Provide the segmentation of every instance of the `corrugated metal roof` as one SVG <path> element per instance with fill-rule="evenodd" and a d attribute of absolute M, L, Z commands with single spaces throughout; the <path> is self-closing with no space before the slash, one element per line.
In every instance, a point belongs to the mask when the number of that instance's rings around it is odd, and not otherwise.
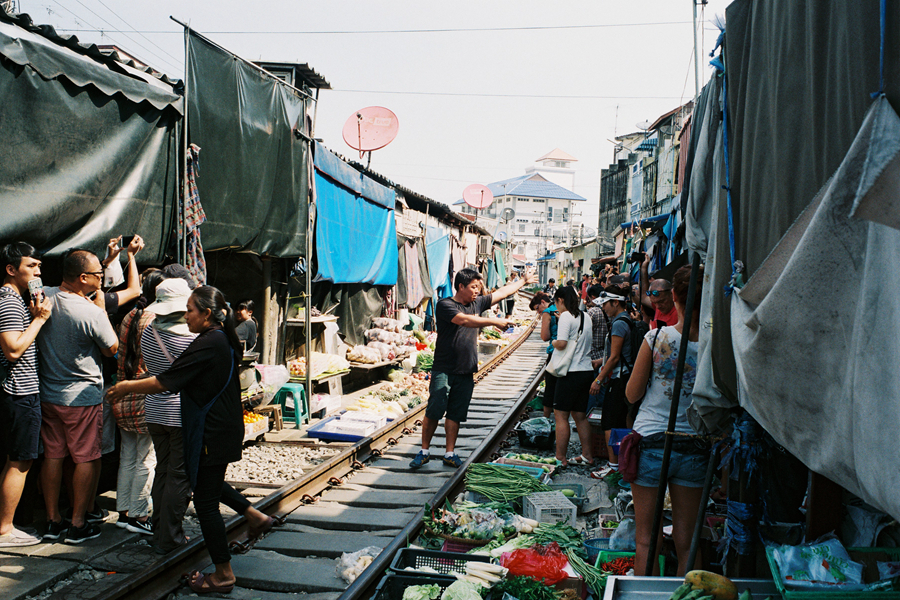
<path fill-rule="evenodd" d="M 587 201 L 585 198 L 565 188 L 547 180 L 539 174 L 527 174 L 518 177 L 487 184 L 494 197 L 507 196 L 517 196 L 533 198 L 559 199 L 577 201 Z M 461 205 L 465 202 L 460 199 L 453 205 Z"/>

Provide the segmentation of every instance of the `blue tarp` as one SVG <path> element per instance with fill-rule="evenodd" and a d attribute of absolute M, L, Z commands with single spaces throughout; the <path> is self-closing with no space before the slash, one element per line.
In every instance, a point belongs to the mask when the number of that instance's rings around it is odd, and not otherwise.
<path fill-rule="evenodd" d="M 316 211 L 316 247 L 318 263 L 317 281 L 331 281 L 335 283 L 367 283 L 379 285 L 396 285 L 398 275 L 398 252 L 394 211 L 394 192 L 360 173 L 342 161 L 321 145 L 317 145 L 315 160 Z"/>
<path fill-rule="evenodd" d="M 620 224 L 621 229 L 625 230 L 635 226 L 635 227 L 640 226 L 647 227 L 656 222 L 664 220 L 669 218 L 669 212 L 664 214 L 651 217 L 643 219 L 626 222 Z"/>
<path fill-rule="evenodd" d="M 444 234 L 440 229 L 433 227 L 428 227 L 426 233 L 426 247 L 432 287 L 437 291 L 438 299 L 453 295 L 449 272 L 450 262 L 450 239 L 449 234 Z"/>

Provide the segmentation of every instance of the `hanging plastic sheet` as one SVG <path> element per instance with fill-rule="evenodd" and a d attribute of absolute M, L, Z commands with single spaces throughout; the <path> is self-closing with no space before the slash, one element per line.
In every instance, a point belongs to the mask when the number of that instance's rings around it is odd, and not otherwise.
<path fill-rule="evenodd" d="M 737 0 L 727 7 L 725 57 L 728 99 L 729 138 L 734 225 L 735 257 L 743 262 L 750 278 L 843 160 L 855 138 L 871 103 L 870 93 L 879 89 L 879 0 L 861 0 L 857 2 L 812 2 L 808 0 Z M 712 341 L 717 359 L 716 384 L 730 399 L 737 401 L 736 371 L 731 356 L 730 302 L 721 294 L 714 297 Z M 884 65 L 887 97 L 896 106 L 900 106 L 900 54 L 887 52 Z M 729 260 L 720 260 L 711 276 L 710 288 L 722 289 L 733 277 Z M 721 256 L 729 255 L 728 222 L 723 210 L 719 212 L 717 250 Z M 887 14 L 887 32 L 900 31 L 900 14 L 896 0 L 891 0 Z M 815 336 L 822 345 L 832 342 Z"/>
<path fill-rule="evenodd" d="M 900 195 L 900 119 L 883 95 L 874 102 L 844 162 L 741 291 L 731 295 L 731 331 L 740 384 L 740 402 L 776 440 L 816 472 L 823 474 L 874 506 L 900 519 L 900 471 L 896 467 L 896 438 L 900 425 L 900 383 L 894 369 L 884 367 L 900 363 L 900 338 L 884 323 L 896 323 L 900 314 L 900 297 L 896 293 L 896 265 L 900 263 L 900 230 L 882 224 L 851 217 L 859 206 L 880 214 L 880 221 L 900 219 L 896 198 Z M 855 285 L 851 295 L 840 286 L 824 285 L 837 273 Z"/>
<path fill-rule="evenodd" d="M 495 249 L 494 253 L 495 257 L 495 267 L 497 271 L 497 287 L 502 287 L 507 282 L 507 271 L 503 257 L 503 251 L 500 249 Z"/>
<path fill-rule="evenodd" d="M 0 135 L 4 149 L 0 167 L 0 203 L 4 215 L 0 222 L 0 244 L 24 239 L 49 256 L 59 255 L 71 247 L 85 247 L 103 255 L 111 236 L 139 233 L 147 243 L 139 258 L 144 263 L 162 263 L 174 225 L 178 176 L 179 123 L 182 101 L 169 84 L 143 79 L 150 76 L 104 57 L 96 60 L 18 26 L 14 22 L 31 23 L 26 14 L 14 19 L 0 12 L 0 117 Z"/>
<path fill-rule="evenodd" d="M 435 291 L 439 299 L 453 295 L 449 272 L 450 264 L 450 236 L 435 227 L 428 227 L 426 231 L 426 243 L 431 286 Z"/>
<path fill-rule="evenodd" d="M 407 298 L 406 303 L 411 308 L 416 308 L 421 304 L 425 297 L 422 276 L 420 269 L 418 245 L 414 241 L 404 242 L 404 252 L 406 256 L 407 274 Z"/>
<path fill-rule="evenodd" d="M 337 316 L 341 334 L 345 337 L 347 343 L 352 346 L 367 343 L 364 334 L 365 330 L 371 329 L 371 319 L 381 316 L 384 303 L 378 288 L 370 284 L 347 284 L 333 285 L 327 281 L 313 284 L 312 303 L 325 313 L 336 304 L 338 305 L 331 313 Z"/>
<path fill-rule="evenodd" d="M 407 287 L 407 262 L 405 246 L 409 240 L 401 235 L 397 235 L 398 257 L 398 279 L 395 287 L 396 293 L 396 300 L 399 305 L 406 305 L 408 300 Z"/>
<path fill-rule="evenodd" d="M 228 53 L 191 31 L 188 39 L 187 80 L 189 141 L 203 147 L 203 175 L 197 182 L 208 220 L 203 227 L 203 243 L 206 251 L 229 248 L 242 249 L 273 256 L 300 256 L 306 253 L 308 197 L 308 143 L 296 133 L 307 134 L 306 116 L 310 98 L 293 90 L 276 78 L 261 73 L 259 69 Z"/>
<path fill-rule="evenodd" d="M 394 215 L 394 192 L 362 174 L 317 143 L 315 160 L 316 208 L 316 232 L 317 280 L 327 280 L 336 283 L 370 283 L 380 285 L 395 285 L 397 281 L 398 257 L 396 226 Z"/>

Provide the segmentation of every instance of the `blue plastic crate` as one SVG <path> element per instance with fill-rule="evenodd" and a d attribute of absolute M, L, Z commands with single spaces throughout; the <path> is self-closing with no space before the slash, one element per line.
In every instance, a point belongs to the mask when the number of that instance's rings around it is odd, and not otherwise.
<path fill-rule="evenodd" d="M 328 423 L 340 417 L 336 415 L 325 419 L 321 421 L 307 430 L 308 436 L 319 439 L 329 441 L 352 442 L 356 442 L 368 436 L 360 436 L 349 434 L 326 431 L 322 431 Z"/>

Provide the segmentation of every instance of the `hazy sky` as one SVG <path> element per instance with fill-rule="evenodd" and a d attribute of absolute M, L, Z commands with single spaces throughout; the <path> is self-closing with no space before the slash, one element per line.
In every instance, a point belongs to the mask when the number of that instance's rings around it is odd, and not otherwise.
<path fill-rule="evenodd" d="M 572 1 L 491 0 L 444 2 L 410 0 L 236 2 L 229 0 L 135 2 L 131 0 L 19 0 L 19 9 L 36 20 L 76 34 L 81 41 L 119 45 L 159 70 L 182 78 L 184 51 L 182 28 L 168 18 L 171 14 L 240 56 L 252 60 L 306 62 L 330 82 L 334 90 L 321 92 L 315 133 L 332 149 L 354 159 L 356 153 L 341 140 L 342 123 L 357 109 L 373 105 L 387 106 L 399 116 L 400 132 L 394 143 L 372 155 L 372 168 L 403 185 L 449 205 L 456 201 L 469 183 L 487 183 L 519 175 L 536 159 L 557 146 L 578 159 L 575 191 L 589 200 L 583 206 L 585 224 L 596 228 L 600 170 L 612 160 L 612 136 L 635 131 L 637 122 L 650 121 L 694 97 L 692 0 Z M 708 55 L 719 33 L 711 21 L 726 10 L 727 0 L 709 0 L 699 32 L 703 41 L 701 86 L 709 78 Z"/>

